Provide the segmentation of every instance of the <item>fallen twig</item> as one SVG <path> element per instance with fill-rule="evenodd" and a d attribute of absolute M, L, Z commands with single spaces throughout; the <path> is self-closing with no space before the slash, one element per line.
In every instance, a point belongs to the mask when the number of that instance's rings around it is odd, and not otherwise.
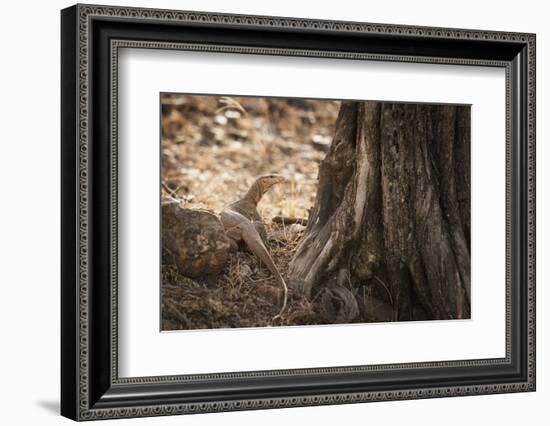
<path fill-rule="evenodd" d="M 282 216 L 276 216 L 271 220 L 275 223 L 277 223 L 287 225 L 297 224 L 301 225 L 306 226 L 308 222 L 307 218 L 294 217 Z"/>
<path fill-rule="evenodd" d="M 173 198 L 178 201 L 181 201 L 181 199 L 176 192 L 169 187 L 163 182 L 161 182 L 161 187 Z"/>

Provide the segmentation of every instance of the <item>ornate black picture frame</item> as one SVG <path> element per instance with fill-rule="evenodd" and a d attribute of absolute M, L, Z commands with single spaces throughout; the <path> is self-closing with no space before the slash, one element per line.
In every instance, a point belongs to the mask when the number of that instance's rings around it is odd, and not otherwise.
<path fill-rule="evenodd" d="M 75 420 L 83 420 L 377 401 L 528 391 L 535 391 L 535 35 L 517 33 L 281 18 L 85 5 L 76 5 L 61 12 L 62 88 L 62 183 L 61 384 L 61 414 Z M 325 368 L 172 376 L 122 378 L 118 377 L 117 328 L 117 57 L 119 48 L 178 49 L 221 52 L 462 65 L 487 65 L 506 69 L 506 206 L 506 354 L 505 358 L 420 363 L 353 366 L 329 366 Z"/>

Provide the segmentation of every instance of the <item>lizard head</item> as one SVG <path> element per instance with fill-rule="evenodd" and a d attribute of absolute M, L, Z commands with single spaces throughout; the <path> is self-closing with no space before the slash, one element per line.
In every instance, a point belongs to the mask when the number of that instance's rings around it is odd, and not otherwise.
<path fill-rule="evenodd" d="M 263 175 L 257 178 L 256 182 L 259 188 L 262 195 L 268 191 L 271 187 L 279 183 L 287 182 L 288 180 L 287 178 L 281 175 L 275 174 L 266 174 L 268 175 Z"/>
<path fill-rule="evenodd" d="M 260 176 L 256 179 L 254 183 L 249 190 L 245 197 L 247 199 L 253 201 L 255 205 L 260 201 L 262 197 L 270 188 L 279 183 L 288 182 L 288 179 L 281 175 L 275 174 L 268 174 Z"/>

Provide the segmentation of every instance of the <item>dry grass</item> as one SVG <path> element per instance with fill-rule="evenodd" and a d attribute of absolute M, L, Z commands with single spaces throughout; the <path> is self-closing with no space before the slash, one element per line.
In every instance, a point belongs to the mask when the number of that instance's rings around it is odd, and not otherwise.
<path fill-rule="evenodd" d="M 302 298 L 291 297 L 287 309 L 280 318 L 274 321 L 272 319 L 279 309 L 282 291 L 271 273 L 248 251 L 240 250 L 231 259 L 224 272 L 212 284 L 205 280 L 191 280 L 180 275 L 172 265 L 162 265 L 163 287 L 163 300 L 172 306 L 163 306 L 163 330 L 275 326 L 276 325 L 318 324 L 323 321 L 310 303 Z M 278 224 L 268 226 L 269 239 L 268 243 L 270 251 L 279 270 L 285 271 L 298 243 L 299 236 L 290 232 L 287 226 Z"/>
<path fill-rule="evenodd" d="M 162 128 L 162 180 L 177 196 L 185 208 L 203 208 L 219 213 L 224 207 L 244 194 L 257 176 L 268 173 L 279 173 L 290 179 L 290 184 L 277 186 L 263 198 L 258 208 L 268 229 L 268 247 L 277 266 L 284 278 L 301 235 L 294 227 L 271 223 L 271 218 L 278 215 L 306 218 L 314 200 L 317 181 L 318 166 L 325 154 L 319 147 L 319 141 L 329 144 L 339 106 L 339 102 L 330 102 L 253 98 L 228 98 L 204 96 L 166 95 L 162 99 L 163 105 Z M 322 321 L 309 302 L 299 298 L 290 298 L 288 308 L 280 319 L 273 323 L 272 318 L 278 311 L 282 291 L 269 271 L 248 251 L 240 250 L 231 259 L 224 272 L 217 277 L 194 280 L 181 276 L 172 265 L 162 265 L 162 326 L 164 330 L 310 324 L 318 324 Z"/>

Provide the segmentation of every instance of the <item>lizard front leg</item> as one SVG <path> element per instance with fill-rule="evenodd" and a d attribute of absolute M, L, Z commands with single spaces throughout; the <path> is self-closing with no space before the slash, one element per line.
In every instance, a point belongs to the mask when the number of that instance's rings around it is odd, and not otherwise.
<path fill-rule="evenodd" d="M 287 306 L 288 292 L 288 287 L 273 261 L 259 233 L 253 223 L 241 214 L 229 209 L 222 211 L 221 218 L 222 222 L 226 230 L 227 235 L 234 241 L 239 241 L 243 240 L 252 253 L 256 255 L 259 260 L 264 263 L 275 277 L 283 289 L 283 304 L 278 314 L 272 320 L 279 318 Z"/>

